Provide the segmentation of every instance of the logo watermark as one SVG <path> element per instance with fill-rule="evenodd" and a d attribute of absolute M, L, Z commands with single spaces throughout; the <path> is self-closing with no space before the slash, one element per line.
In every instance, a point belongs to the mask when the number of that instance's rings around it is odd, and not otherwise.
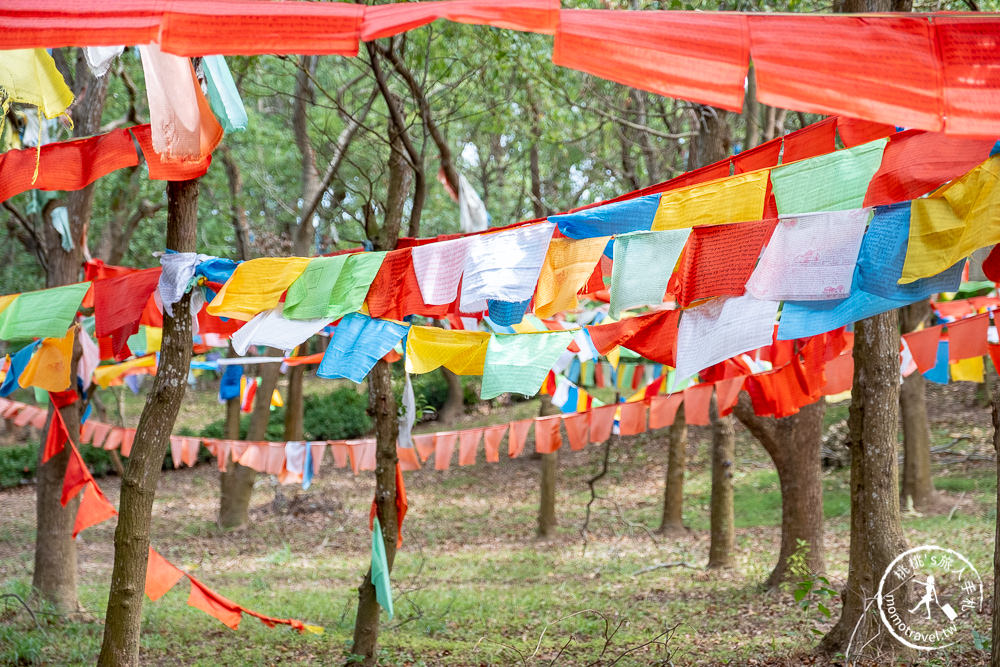
<path fill-rule="evenodd" d="M 983 608 L 983 583 L 978 572 L 968 559 L 956 551 L 934 545 L 924 545 L 907 550 L 895 558 L 883 574 L 880 581 L 876 599 L 882 623 L 899 642 L 914 649 L 927 651 L 944 648 L 956 643 L 961 621 L 970 619 Z"/>

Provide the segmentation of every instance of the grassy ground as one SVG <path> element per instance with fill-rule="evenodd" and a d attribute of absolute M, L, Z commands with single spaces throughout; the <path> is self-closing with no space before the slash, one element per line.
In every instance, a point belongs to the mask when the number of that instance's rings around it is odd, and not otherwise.
<path fill-rule="evenodd" d="M 780 499 L 777 478 L 759 447 L 739 429 L 736 470 L 737 567 L 727 572 L 706 572 L 709 488 L 707 428 L 691 428 L 691 466 L 685 491 L 687 535 L 668 539 L 657 536 L 666 444 L 655 433 L 611 443 L 608 474 L 599 482 L 586 542 L 580 534 L 590 493 L 586 482 L 601 466 L 603 447 L 560 453 L 559 532 L 553 541 L 535 541 L 538 463 L 528 458 L 443 471 L 423 470 L 407 475 L 410 508 L 393 578 L 397 614 L 391 622 L 383 615 L 380 662 L 387 665 L 581 664 L 661 664 L 801 664 L 830 621 L 813 610 L 801 611 L 788 592 L 764 594 L 759 589 L 777 554 Z M 264 613 L 324 625 L 324 635 L 299 635 L 285 628 L 268 629 L 249 617 L 235 633 L 186 604 L 188 585 L 181 584 L 157 602 L 144 605 L 141 662 L 154 665 L 281 664 L 342 664 L 350 646 L 356 595 L 370 553 L 367 517 L 373 490 L 371 476 L 355 477 L 327 466 L 310 491 L 282 488 L 280 502 L 269 478 L 259 476 L 249 529 L 223 534 L 215 526 L 217 474 L 210 465 L 167 473 L 161 480 L 154 509 L 153 546 L 228 598 Z M 79 540 L 81 600 L 94 619 L 74 621 L 41 614 L 39 628 L 6 597 L 0 605 L 0 664 L 92 665 L 99 649 L 112 557 L 113 522 L 83 532 Z M 992 556 L 996 485 L 993 462 L 955 454 L 938 456 L 935 481 L 946 501 L 943 514 L 903 518 L 909 544 L 936 543 L 961 551 L 987 576 Z M 0 593 L 28 594 L 34 534 L 34 488 L 25 487 L 0 493 Z M 987 453 L 988 412 L 972 406 L 972 389 L 958 386 L 930 399 L 936 443 L 950 442 L 956 435 L 971 435 L 956 451 Z M 846 576 L 849 507 L 846 471 L 833 471 L 824 478 L 828 574 L 838 589 Z M 964 637 L 956 653 L 933 655 L 929 664 L 979 664 L 986 658 Z M 118 479 L 100 481 L 107 495 L 117 503 Z M 514 405 L 508 418 L 531 415 L 532 402 Z M 833 406 L 828 422 L 844 417 L 844 406 Z M 469 415 L 468 423 L 486 423 L 489 415 Z M 197 409 L 185 410 L 186 420 L 199 419 Z M 986 633 L 990 618 L 982 616 L 979 628 Z"/>

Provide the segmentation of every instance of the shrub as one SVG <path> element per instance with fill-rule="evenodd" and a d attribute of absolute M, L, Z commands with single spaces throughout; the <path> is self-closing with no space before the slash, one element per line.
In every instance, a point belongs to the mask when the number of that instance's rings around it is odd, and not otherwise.
<path fill-rule="evenodd" d="M 330 440 L 358 438 L 369 432 L 372 426 L 370 418 L 367 412 L 368 404 L 367 396 L 359 393 L 351 387 L 339 387 L 326 395 L 306 395 L 304 402 L 304 430 L 307 438 L 313 440 Z"/>
<path fill-rule="evenodd" d="M 36 475 L 39 452 L 39 444 L 35 443 L 0 447 L 0 488 L 8 488 L 33 481 Z M 83 444 L 80 448 L 81 455 L 88 467 L 96 477 L 103 477 L 113 472 L 114 468 L 109 452 Z"/>
<path fill-rule="evenodd" d="M 284 436 L 284 426 L 285 412 L 283 408 L 276 408 L 271 410 L 265 439 L 269 441 L 281 441 Z M 191 436 L 198 435 L 205 438 L 225 438 L 225 417 L 218 420 L 211 422 L 202 428 L 200 434 L 196 434 L 187 429 L 183 429 L 179 434 Z M 251 418 L 251 414 L 241 414 L 239 439 L 246 439 Z"/>

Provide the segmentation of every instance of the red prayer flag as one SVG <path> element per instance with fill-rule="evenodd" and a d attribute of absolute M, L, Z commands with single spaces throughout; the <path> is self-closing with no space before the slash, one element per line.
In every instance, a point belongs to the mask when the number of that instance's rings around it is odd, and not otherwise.
<path fill-rule="evenodd" d="M 187 576 L 191 583 L 191 587 L 188 600 L 188 604 L 216 618 L 232 629 L 237 629 L 241 620 L 241 607 L 204 586 L 200 581 L 189 574 Z"/>
<path fill-rule="evenodd" d="M 42 464 L 46 463 L 54 456 L 60 453 L 64 448 L 69 435 L 59 409 L 52 409 L 52 417 L 44 445 L 42 457 Z"/>
<path fill-rule="evenodd" d="M 119 358 L 125 348 L 128 337 L 138 332 L 140 318 L 157 285 L 161 271 L 160 266 L 112 278 L 94 282 L 95 332 L 97 336 L 111 336 L 115 355 Z"/>
<path fill-rule="evenodd" d="M 477 0 L 446 0 L 433 2 L 416 2 L 400 4 L 373 5 L 366 8 L 361 29 L 361 40 L 366 41 L 392 36 L 427 24 L 441 18 L 460 23 L 491 26 L 528 32 L 551 34 L 555 32 L 559 19 L 559 5 L 557 0 L 517 0 L 500 3 L 484 2 Z"/>
<path fill-rule="evenodd" d="M 74 445 L 70 441 L 70 453 L 62 488 L 61 503 L 64 506 L 82 490 L 88 482 L 93 482 L 93 478 L 81 456 Z"/>
<path fill-rule="evenodd" d="M 207 155 L 199 161 L 167 162 L 153 149 L 150 124 L 130 128 L 145 157 L 148 169 L 149 179 L 154 180 L 190 180 L 198 178 L 206 173 L 211 163 L 211 154 Z"/>
<path fill-rule="evenodd" d="M 508 451 L 509 458 L 514 458 L 520 455 L 524 448 L 528 432 L 532 425 L 532 419 L 519 420 L 509 424 Z"/>
<path fill-rule="evenodd" d="M 854 368 L 853 355 L 848 352 L 826 362 L 825 371 L 826 382 L 822 390 L 822 395 L 835 395 L 852 389 Z"/>
<path fill-rule="evenodd" d="M 782 164 L 788 164 L 799 160 L 806 159 L 833 152 L 836 148 L 836 132 L 838 125 L 836 118 L 827 118 L 783 136 L 783 143 Z"/>
<path fill-rule="evenodd" d="M 749 41 L 744 17 L 736 13 L 636 11 L 623 12 L 602 10 L 565 9 L 560 12 L 559 26 L 556 31 L 552 59 L 555 64 L 585 72 L 626 85 L 671 97 L 675 97 L 736 111 L 742 108 L 746 73 L 748 68 Z"/>
<path fill-rule="evenodd" d="M 590 420 L 590 414 L 587 412 L 564 414 L 562 417 L 569 441 L 570 447 L 572 451 L 578 451 L 584 449 L 587 443 Z"/>
<path fill-rule="evenodd" d="M 589 439 L 592 444 L 599 444 L 604 442 L 611 437 L 615 416 L 618 404 L 610 404 L 595 408 L 591 410 L 590 432 Z"/>
<path fill-rule="evenodd" d="M 646 405 L 644 401 L 637 401 L 630 403 L 624 403 L 620 404 L 621 412 L 620 411 L 619 431 L 620 435 L 625 436 L 636 435 L 646 431 Z"/>
<path fill-rule="evenodd" d="M 949 360 L 951 362 L 969 358 L 984 356 L 987 352 L 987 334 L 989 326 L 989 316 L 986 312 L 978 315 L 947 324 Z"/>
<path fill-rule="evenodd" d="M 551 416 L 541 417 L 535 418 L 534 422 L 535 430 L 535 442 L 536 452 L 540 454 L 549 454 L 558 450 L 562 445 L 562 440 L 560 428 L 561 419 L 561 415 L 553 415 Z"/>
<path fill-rule="evenodd" d="M 685 398 L 683 392 L 679 392 L 664 396 L 656 396 L 649 399 L 649 429 L 659 429 L 672 425 L 675 420 L 678 409 Z"/>
<path fill-rule="evenodd" d="M 741 223 L 698 227 L 693 228 L 683 254 L 678 272 L 680 288 L 676 298 L 680 307 L 686 307 L 699 300 L 719 296 L 742 296 L 745 292 L 745 285 L 755 267 L 762 248 L 769 239 L 777 223 L 775 219 Z"/>
<path fill-rule="evenodd" d="M 483 436 L 486 461 L 491 463 L 495 463 L 499 462 L 499 446 L 508 428 L 507 424 L 485 427 Z"/>
<path fill-rule="evenodd" d="M 434 433 L 428 434 L 415 434 L 412 436 L 415 448 L 417 451 L 420 458 L 421 462 L 426 462 L 430 455 L 434 452 L 435 448 L 434 444 L 435 438 Z"/>
<path fill-rule="evenodd" d="M 688 425 L 709 425 L 710 421 L 709 408 L 712 395 L 714 388 L 713 384 L 704 383 L 691 386 L 683 391 L 685 407 L 685 414 Z"/>
<path fill-rule="evenodd" d="M 997 32 L 995 17 L 978 17 L 974 15 L 959 16 L 934 16 L 935 45 L 939 51 L 944 102 L 945 130 L 950 133 L 983 136 L 995 138 L 1000 120 L 1000 51 L 997 47 Z"/>
<path fill-rule="evenodd" d="M 421 467 L 416 450 L 412 447 L 397 447 L 397 456 L 400 466 L 403 471 L 412 471 L 421 469 Z"/>
<path fill-rule="evenodd" d="M 103 494 L 95 482 L 91 481 L 85 485 L 81 501 L 75 519 L 72 535 L 75 539 L 79 533 L 118 514 L 114 507 Z"/>
<path fill-rule="evenodd" d="M 674 310 L 661 310 L 626 319 L 619 322 L 586 327 L 598 352 L 604 355 L 618 345 L 624 346 L 649 360 L 668 365 L 674 366 L 679 312 Z"/>
<path fill-rule="evenodd" d="M 184 573 L 149 546 L 145 580 L 145 593 L 152 602 L 158 600 L 184 577 Z"/>
<path fill-rule="evenodd" d="M 484 429 L 479 428 L 463 430 L 459 432 L 459 466 L 475 465 L 476 461 L 478 446 L 483 434 Z"/>
<path fill-rule="evenodd" d="M 366 300 L 371 317 L 401 320 L 408 315 L 416 314 L 431 318 L 445 318 L 449 310 L 449 305 L 427 306 L 423 301 L 412 260 L 412 248 L 405 248 L 387 253 L 368 291 Z"/>
<path fill-rule="evenodd" d="M 745 376 L 737 376 L 720 380 L 715 384 L 716 388 L 717 404 L 720 416 L 725 416 L 731 413 L 738 400 L 739 395 L 743 388 Z"/>
<path fill-rule="evenodd" d="M 938 345 L 942 329 L 942 324 L 902 335 L 906 341 L 918 370 L 922 373 L 932 369 L 936 365 Z"/>
<path fill-rule="evenodd" d="M 448 470 L 458 437 L 458 433 L 454 431 L 448 432 L 440 432 L 435 434 L 435 470 Z"/>
<path fill-rule="evenodd" d="M 891 124 L 879 123 L 841 115 L 837 120 L 837 130 L 845 148 L 849 148 L 893 135 L 896 131 L 896 127 Z"/>

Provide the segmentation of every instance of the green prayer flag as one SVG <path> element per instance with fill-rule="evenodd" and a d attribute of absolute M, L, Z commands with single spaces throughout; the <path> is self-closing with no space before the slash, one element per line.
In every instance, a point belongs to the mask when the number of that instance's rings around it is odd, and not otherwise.
<path fill-rule="evenodd" d="M 883 152 L 888 139 L 880 139 L 848 149 L 842 150 L 775 168 L 771 172 L 771 181 L 779 215 L 785 215 L 861 208 L 870 182 L 881 163 Z"/>
<path fill-rule="evenodd" d="M 29 340 L 48 337 L 59 338 L 65 336 L 91 283 L 85 282 L 20 294 L 8 307 L 0 311 L 0 339 L 10 341 Z"/>
<path fill-rule="evenodd" d="M 594 386 L 595 380 L 595 368 L 593 360 L 582 363 L 582 376 L 583 380 L 582 384 L 585 386 L 590 387 Z"/>
<path fill-rule="evenodd" d="M 209 55 L 202 58 L 202 70 L 205 76 L 207 92 L 211 109 L 218 118 L 225 132 L 227 133 L 237 130 L 246 130 L 248 117 L 233 78 L 223 56 L 219 55 Z"/>
<path fill-rule="evenodd" d="M 614 259 L 612 270 L 610 293 L 610 315 L 616 319 L 621 311 L 636 306 L 662 303 L 670 276 L 690 233 L 690 228 L 660 231 L 639 231 L 615 236 L 613 249 Z"/>
<path fill-rule="evenodd" d="M 310 261 L 305 270 L 291 285 L 287 292 L 283 315 L 289 319 L 315 319 L 327 317 L 332 321 L 361 309 L 371 284 L 379 270 L 386 252 L 360 252 L 351 254 L 316 258 Z"/>
<path fill-rule="evenodd" d="M 547 373 L 572 341 L 575 331 L 564 330 L 525 334 L 492 334 L 488 343 L 481 386 L 481 398 L 490 399 L 506 392 L 517 393 L 529 396 L 538 392 Z"/>
<path fill-rule="evenodd" d="M 381 528 L 377 515 L 373 521 L 372 542 L 371 571 L 371 579 L 376 591 L 376 597 L 378 602 L 387 613 L 391 620 L 394 615 L 391 586 L 389 576 L 389 570 Z"/>

